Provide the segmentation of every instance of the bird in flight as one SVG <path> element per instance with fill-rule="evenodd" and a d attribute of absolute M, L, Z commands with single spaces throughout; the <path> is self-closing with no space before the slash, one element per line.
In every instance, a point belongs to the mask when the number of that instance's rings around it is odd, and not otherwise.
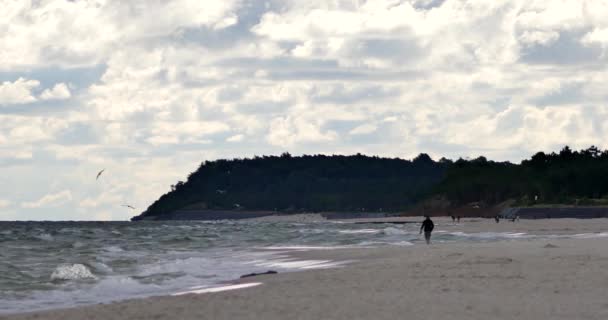
<path fill-rule="evenodd" d="M 96 179 L 97 181 L 100 176 L 105 170 L 105 168 L 100 171 L 98 173 L 96 177 Z"/>
<path fill-rule="evenodd" d="M 137 209 L 136 208 L 132 206 L 127 204 L 124 204 L 120 206 L 122 206 L 127 207 L 133 210 Z"/>

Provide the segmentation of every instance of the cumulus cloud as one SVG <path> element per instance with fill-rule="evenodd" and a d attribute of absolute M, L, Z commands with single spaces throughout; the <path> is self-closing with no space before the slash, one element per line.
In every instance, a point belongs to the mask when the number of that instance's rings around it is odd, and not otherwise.
<path fill-rule="evenodd" d="M 24 208 L 36 208 L 53 207 L 57 207 L 66 204 L 72 200 L 72 193 L 68 190 L 64 190 L 57 193 L 48 194 L 39 199 L 35 201 L 29 202 L 24 202 L 20 205 Z"/>
<path fill-rule="evenodd" d="M 0 114 L 0 134 L 4 133 L 7 138 L 7 145 L 19 145 L 25 149 L 27 144 L 51 140 L 60 132 L 68 127 L 70 122 L 69 120 L 56 117 L 34 116 L 24 116 L 6 115 Z"/>
<path fill-rule="evenodd" d="M 32 93 L 32 90 L 40 85 L 39 81 L 35 80 L 30 80 L 22 78 L 19 78 L 13 82 L 5 81 L 0 84 L 0 105 L 23 104 L 33 102 L 37 100 Z"/>
<path fill-rule="evenodd" d="M 69 181 L 70 201 L 78 210 L 93 211 L 86 217 L 109 217 L 122 193 L 140 201 L 139 208 L 147 205 L 206 159 L 249 156 L 262 153 L 335 153 L 366 152 L 380 155 L 410 157 L 424 151 L 436 157 L 478 156 L 517 161 L 540 149 L 550 151 L 569 143 L 575 149 L 593 144 L 606 148 L 608 114 L 605 91 L 608 35 L 608 5 L 602 0 L 507 0 L 485 1 L 461 0 L 388 0 L 342 1 L 308 0 L 263 1 L 247 0 L 211 1 L 183 0 L 166 1 L 0 1 L 0 26 L 11 26 L 0 34 L 0 42 L 9 44 L 0 55 L 0 161 L 15 189 L 8 200 L 32 206 L 38 202 L 22 198 L 34 184 L 37 194 L 49 193 L 42 186 L 55 181 Z M 104 166 L 121 173 L 106 178 L 122 188 L 118 191 L 102 183 L 84 187 L 82 181 Z M 97 70 L 93 79 L 83 80 L 85 70 Z"/>
<path fill-rule="evenodd" d="M 168 144 L 185 143 L 209 143 L 208 136 L 211 135 L 224 132 L 229 130 L 229 126 L 226 124 L 221 122 L 205 121 L 200 121 L 198 122 L 156 122 L 153 127 L 147 140 L 150 143 L 154 145 Z"/>
<path fill-rule="evenodd" d="M 56 100 L 67 99 L 71 97 L 71 93 L 68 87 L 65 83 L 58 83 L 52 88 L 44 90 L 40 96 L 41 100 Z"/>
<path fill-rule="evenodd" d="M 227 138 L 226 141 L 229 142 L 238 142 L 243 141 L 244 137 L 244 135 L 240 134 L 238 134 Z"/>
<path fill-rule="evenodd" d="M 358 126 L 350 131 L 349 134 L 354 135 L 359 135 L 368 134 L 376 131 L 377 130 L 377 126 L 373 124 L 364 124 L 359 126 Z"/>
<path fill-rule="evenodd" d="M 231 11 L 237 2 L 233 0 L 200 2 L 196 0 L 179 0 L 149 3 L 138 1 L 66 1 L 62 0 L 36 1 L 19 1 L 3 0 L 0 5 L 3 9 L 0 19 L 0 25 L 10 25 L 6 32 L 0 33 L 0 42 L 11 44 L 3 49 L 3 53 L 0 57 L 0 69 L 13 70 L 33 65 L 56 64 L 66 66 L 78 66 L 102 63 L 118 49 L 130 44 L 138 42 L 142 45 L 151 44 L 157 39 L 174 35 L 189 27 L 211 26 L 217 29 L 229 27 L 236 22 L 237 18 Z"/>
<path fill-rule="evenodd" d="M 560 35 L 557 31 L 531 31 L 527 30 L 522 33 L 519 38 L 520 42 L 525 45 L 534 45 L 532 44 L 548 45 L 552 43 L 558 39 Z"/>
<path fill-rule="evenodd" d="M 308 119 L 305 117 L 299 117 L 279 117 L 272 120 L 270 124 L 269 132 L 267 136 L 267 141 L 273 145 L 283 147 L 292 147 L 299 143 L 312 143 L 327 142 L 336 140 L 338 136 L 336 132 L 331 130 L 323 130 L 321 127 L 321 121 L 310 121 L 313 119 Z"/>

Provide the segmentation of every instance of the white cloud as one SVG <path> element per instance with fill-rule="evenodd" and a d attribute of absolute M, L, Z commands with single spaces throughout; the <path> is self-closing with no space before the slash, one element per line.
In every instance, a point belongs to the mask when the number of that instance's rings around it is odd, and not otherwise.
<path fill-rule="evenodd" d="M 242 134 L 238 134 L 227 138 L 226 141 L 229 142 L 239 142 L 243 141 L 244 137 L 244 135 Z"/>
<path fill-rule="evenodd" d="M 52 207 L 56 207 L 64 205 L 68 203 L 72 200 L 72 195 L 69 190 L 65 190 L 60 192 L 46 195 L 39 199 L 35 201 L 29 202 L 24 202 L 20 205 L 24 208 L 39 208 Z"/>
<path fill-rule="evenodd" d="M 102 208 L 109 205 L 118 209 L 123 204 L 129 201 L 125 201 L 128 197 L 130 192 L 129 187 L 123 184 L 113 185 L 110 187 L 104 187 L 104 190 L 99 193 L 92 196 L 88 196 L 83 199 L 79 202 L 79 207 L 88 209 L 95 208 Z M 114 178 L 108 178 L 112 180 Z"/>
<path fill-rule="evenodd" d="M 608 46 L 608 28 L 596 28 L 584 36 L 581 41 L 585 44 L 589 45 L 596 44 L 596 43 L 601 45 L 604 47 Z"/>
<path fill-rule="evenodd" d="M 56 64 L 67 66 L 81 66 L 102 63 L 117 50 L 133 43 L 153 43 L 155 39 L 176 35 L 185 28 L 207 26 L 222 29 L 234 24 L 237 18 L 232 11 L 238 1 L 233 0 L 219 1 L 178 0 L 157 2 L 125 1 L 112 0 L 106 1 L 74 1 L 52 0 L 39 2 L 6 0 L 1 2 L 0 25 L 10 25 L 6 32 L 0 33 L 0 42 L 12 44 L 5 47 L 0 58 L 0 69 L 15 69 L 33 65 Z"/>
<path fill-rule="evenodd" d="M 349 134 L 354 135 L 363 135 L 372 133 L 376 131 L 377 130 L 377 126 L 373 124 L 364 124 L 352 129 L 349 133 Z"/>
<path fill-rule="evenodd" d="M 25 194 L 44 194 L 46 186 L 62 180 L 74 199 L 64 204 L 75 211 L 49 207 L 49 214 L 66 217 L 68 210 L 92 218 L 127 218 L 131 212 L 114 210 L 121 199 L 134 199 L 142 209 L 207 159 L 248 156 L 264 153 L 341 153 L 358 152 L 409 157 L 423 151 L 438 157 L 478 156 L 517 161 L 540 149 L 550 151 L 563 145 L 608 147 L 602 138 L 608 136 L 605 84 L 607 80 L 608 5 L 602 0 L 494 0 L 380 0 L 354 1 L 294 0 L 260 2 L 252 0 L 209 1 L 187 0 L 161 1 L 0 1 L 0 26 L 11 26 L 0 33 L 0 43 L 10 43 L 0 54 L 0 106 L 0 161 L 11 187 L 0 186 L 0 190 L 11 203 L 35 205 Z M 87 182 L 100 167 L 114 172 L 96 185 Z M 29 108 L 14 108 L 30 102 Z"/>
<path fill-rule="evenodd" d="M 228 131 L 231 128 L 226 124 L 222 122 L 204 121 L 190 122 L 161 122 L 159 121 L 154 123 L 148 142 L 154 145 L 184 143 L 209 143 L 207 136 Z"/>
<path fill-rule="evenodd" d="M 2 199 L 0 199 L 0 209 L 5 208 L 6 208 L 12 205 L 12 202 L 8 200 Z"/>
<path fill-rule="evenodd" d="M 273 145 L 284 147 L 290 147 L 294 146 L 298 143 L 305 142 L 303 143 L 334 141 L 337 137 L 337 134 L 332 131 L 322 132 L 320 128 L 313 123 L 309 123 L 301 119 L 283 118 L 278 118 L 273 120 L 272 120 L 267 138 L 268 142 Z"/>
<path fill-rule="evenodd" d="M 547 45 L 552 43 L 559 38 L 559 33 L 555 31 L 524 31 L 522 35 L 519 38 L 521 42 L 527 45 L 538 44 L 543 45 Z"/>
<path fill-rule="evenodd" d="M 36 99 L 32 93 L 32 89 L 38 87 L 40 83 L 36 80 L 30 80 L 22 78 L 19 78 L 13 82 L 7 81 L 0 83 L 0 105 L 19 104 L 30 103 L 36 101 Z"/>
<path fill-rule="evenodd" d="M 4 132 L 7 137 L 7 144 L 15 146 L 19 145 L 23 148 L 29 147 L 26 144 L 38 142 L 53 140 L 57 134 L 69 126 L 69 120 L 60 117 L 44 116 L 32 116 L 4 115 L 0 115 L 0 133 Z"/>
<path fill-rule="evenodd" d="M 229 15 L 214 24 L 213 27 L 214 30 L 219 30 L 227 28 L 234 25 L 238 22 L 238 17 L 235 15 Z"/>
<path fill-rule="evenodd" d="M 71 95 L 70 91 L 68 87 L 65 83 L 57 83 L 53 88 L 49 89 L 45 89 L 39 97 L 43 100 L 58 100 L 67 99 L 71 97 Z"/>

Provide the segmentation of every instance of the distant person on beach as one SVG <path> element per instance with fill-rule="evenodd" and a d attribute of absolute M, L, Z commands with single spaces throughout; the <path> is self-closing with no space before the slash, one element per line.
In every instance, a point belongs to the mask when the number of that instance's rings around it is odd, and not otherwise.
<path fill-rule="evenodd" d="M 495 218 L 496 223 L 499 223 L 500 220 L 499 215 L 496 215 Z"/>
<path fill-rule="evenodd" d="M 456 218 L 453 214 L 451 217 L 453 222 L 457 221 L 456 220 Z"/>
<path fill-rule="evenodd" d="M 434 224 L 432 220 L 431 221 L 430 216 L 427 215 L 425 220 L 423 222 L 420 229 L 420 233 L 421 235 L 424 229 L 424 236 L 427 244 L 430 244 L 431 233 L 434 228 Z"/>
<path fill-rule="evenodd" d="M 461 216 L 457 216 L 457 223 L 460 223 Z"/>

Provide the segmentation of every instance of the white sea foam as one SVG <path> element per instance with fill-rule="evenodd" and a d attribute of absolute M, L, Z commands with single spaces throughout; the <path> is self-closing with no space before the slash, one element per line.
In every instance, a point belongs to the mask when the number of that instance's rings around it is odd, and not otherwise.
<path fill-rule="evenodd" d="M 111 267 L 101 262 L 91 262 L 90 264 L 96 271 L 100 271 L 103 273 L 110 273 L 114 270 Z"/>
<path fill-rule="evenodd" d="M 589 233 L 577 234 L 570 236 L 573 238 L 584 239 L 599 238 L 603 238 L 608 237 L 608 232 L 602 232 L 598 233 Z"/>
<path fill-rule="evenodd" d="M 402 246 L 410 246 L 414 245 L 413 243 L 406 241 L 398 241 L 400 242 L 391 243 L 391 245 Z"/>
<path fill-rule="evenodd" d="M 381 232 L 381 230 L 373 229 L 361 229 L 357 230 L 340 230 L 339 233 L 346 234 L 372 234 Z"/>
<path fill-rule="evenodd" d="M 282 268 L 282 269 L 293 270 L 326 269 L 338 267 L 353 261 L 343 261 L 321 260 L 300 260 L 292 258 L 288 258 L 286 259 L 276 259 L 269 261 L 265 261 L 254 264 L 259 267 Z"/>
<path fill-rule="evenodd" d="M 33 237 L 40 240 L 47 241 L 54 241 L 54 237 L 51 235 L 47 233 L 42 233 L 35 236 Z"/>
<path fill-rule="evenodd" d="M 454 236 L 471 238 L 484 239 L 521 239 L 534 237 L 536 236 L 525 233 L 501 232 L 486 232 L 472 233 L 456 232 L 448 233 Z"/>
<path fill-rule="evenodd" d="M 117 252 L 124 252 L 124 251 L 121 247 L 117 246 L 108 246 L 103 248 L 104 251 L 116 253 Z"/>
<path fill-rule="evenodd" d="M 307 260 L 285 259 L 277 259 L 279 260 L 274 260 L 266 262 L 256 264 L 256 266 L 263 267 L 276 267 L 290 269 L 302 269 L 308 267 L 330 263 L 333 261 L 329 260 Z"/>
<path fill-rule="evenodd" d="M 303 270 L 312 269 L 323 269 L 338 268 L 346 264 L 353 262 L 354 261 L 349 260 L 347 261 L 341 261 L 324 263 L 314 264 L 306 266 L 300 267 L 300 269 L 305 269 Z"/>
<path fill-rule="evenodd" d="M 174 296 L 178 296 L 188 294 L 194 294 L 211 293 L 240 289 L 247 288 L 257 286 L 263 284 L 261 283 L 246 283 L 244 284 L 231 285 L 227 286 L 215 287 L 201 289 L 197 289 L 193 290 L 180 292 L 172 294 Z"/>
<path fill-rule="evenodd" d="M 197 276 L 210 276 L 221 267 L 224 261 L 198 257 L 191 257 L 184 259 L 179 259 L 164 261 L 158 263 L 148 264 L 140 266 L 140 272 L 136 275 L 141 276 L 149 276 L 159 274 L 182 273 Z"/>
<path fill-rule="evenodd" d="M 267 247 L 258 247 L 258 249 L 273 250 L 284 250 L 297 251 L 318 250 L 328 250 L 343 249 L 352 248 L 352 246 L 269 246 Z"/>
<path fill-rule="evenodd" d="M 299 229 L 298 231 L 299 233 L 310 234 L 321 234 L 327 232 L 327 230 L 315 228 L 311 229 Z"/>
<path fill-rule="evenodd" d="M 171 275 L 171 277 L 192 277 L 196 279 L 213 279 L 213 281 L 223 281 L 238 278 L 243 274 L 252 272 L 251 269 L 250 259 L 239 257 L 234 258 L 227 252 L 223 253 L 218 253 L 204 257 L 190 257 L 186 258 L 178 257 L 174 258 L 166 257 L 167 260 L 149 264 L 143 264 L 138 267 L 139 271 L 135 273 L 137 277 L 147 277 L 161 275 Z M 261 258 L 261 262 L 270 260 Z"/>
<path fill-rule="evenodd" d="M 88 279 L 86 278 L 92 279 L 96 279 L 97 277 L 91 273 L 91 272 L 85 265 L 79 264 L 64 264 L 66 265 L 61 265 L 56 268 L 51 275 L 51 280 L 69 280 Z"/>
<path fill-rule="evenodd" d="M 404 230 L 393 227 L 388 227 L 382 230 L 385 235 L 403 235 L 411 233 Z"/>

